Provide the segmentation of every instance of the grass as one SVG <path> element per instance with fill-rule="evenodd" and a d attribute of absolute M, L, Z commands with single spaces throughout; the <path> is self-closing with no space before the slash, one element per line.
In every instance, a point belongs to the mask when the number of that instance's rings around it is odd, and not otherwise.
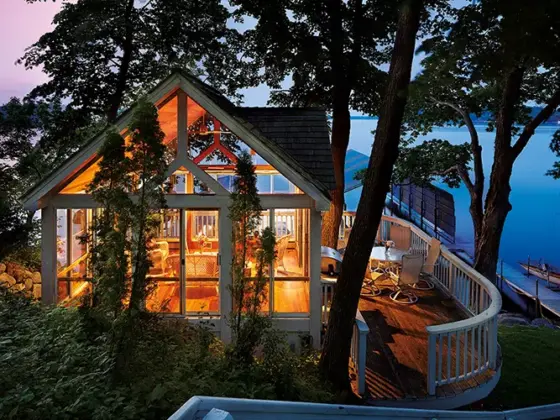
<path fill-rule="evenodd" d="M 515 326 L 513 327 L 499 327 L 498 338 L 502 350 L 503 362 L 501 379 L 492 393 L 485 399 L 476 404 L 476 409 L 493 410 L 505 410 L 556 403 L 560 400 L 558 388 L 558 382 L 560 378 L 560 330 Z"/>

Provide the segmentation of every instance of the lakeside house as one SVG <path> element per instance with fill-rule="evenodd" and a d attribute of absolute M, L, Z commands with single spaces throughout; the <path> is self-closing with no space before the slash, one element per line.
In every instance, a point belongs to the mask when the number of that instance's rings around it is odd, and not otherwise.
<path fill-rule="evenodd" d="M 166 196 L 167 208 L 162 210 L 162 221 L 150 255 L 154 264 L 149 273 L 157 285 L 146 306 L 151 310 L 193 322 L 209 322 L 217 336 L 227 342 L 232 338 L 226 317 L 232 310 L 230 265 L 233 251 L 230 237 L 232 228 L 228 215 L 237 155 L 242 151 L 249 151 L 253 157 L 263 212 L 259 229 L 253 233 L 255 245 L 261 230 L 270 225 L 277 235 L 277 259 L 272 268 L 265 310 L 297 350 L 304 340 L 319 348 L 337 280 L 321 274 L 321 213 L 329 208 L 334 181 L 327 118 L 325 110 L 309 108 L 250 108 L 236 106 L 216 90 L 189 73 L 176 71 L 154 88 L 147 97 L 158 109 L 160 123 L 170 155 L 168 174 L 171 189 Z M 432 276 L 436 289 L 418 292 L 419 302 L 413 305 L 399 305 L 385 295 L 362 298 L 354 327 L 350 365 L 356 392 L 363 395 L 369 404 L 427 408 L 454 408 L 483 398 L 494 388 L 500 376 L 501 365 L 497 339 L 497 315 L 501 307 L 501 297 L 493 284 L 476 272 L 437 241 L 409 222 L 384 215 L 377 239 L 398 241 L 405 251 L 425 257 L 431 252 L 438 260 Z M 24 204 L 27 210 L 41 210 L 42 250 L 42 301 L 48 304 L 71 304 L 89 288 L 88 246 L 79 240 L 101 208 L 86 190 L 98 168 L 98 152 L 104 140 L 104 131 L 100 133 L 24 195 Z M 131 114 L 129 109 L 117 119 L 116 126 L 126 140 Z M 340 238 L 343 246 L 353 222 L 354 214 L 346 212 Z M 246 276 L 254 275 L 255 264 L 248 263 Z"/>

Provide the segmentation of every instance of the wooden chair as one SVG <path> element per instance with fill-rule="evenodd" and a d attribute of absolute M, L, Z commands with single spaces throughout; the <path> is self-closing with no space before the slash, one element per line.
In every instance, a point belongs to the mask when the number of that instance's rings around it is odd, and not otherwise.
<path fill-rule="evenodd" d="M 394 225 L 390 225 L 390 240 L 394 241 L 396 249 L 405 250 L 409 250 L 411 246 L 411 231 L 410 227 L 406 226 Z"/>
<path fill-rule="evenodd" d="M 290 237 L 289 235 L 284 235 L 277 241 L 276 248 L 277 256 L 276 254 L 277 260 L 277 267 L 281 267 L 285 270 L 283 271 L 288 271 L 285 266 L 284 263 L 284 256 L 287 249 L 289 243 Z"/>
<path fill-rule="evenodd" d="M 430 243 L 430 247 L 420 275 L 420 280 L 414 287 L 419 290 L 432 290 L 435 286 L 433 279 L 434 279 L 433 272 L 440 254 L 441 242 L 433 237 Z M 421 285 L 425 283 L 425 286 Z"/>
<path fill-rule="evenodd" d="M 418 255 L 408 254 L 403 256 L 402 263 L 402 267 L 399 273 L 388 272 L 390 278 L 394 284 L 395 288 L 395 291 L 391 293 L 390 297 L 394 302 L 402 304 L 415 304 L 418 300 L 418 296 L 411 290 L 418 281 L 423 265 L 423 255 Z"/>

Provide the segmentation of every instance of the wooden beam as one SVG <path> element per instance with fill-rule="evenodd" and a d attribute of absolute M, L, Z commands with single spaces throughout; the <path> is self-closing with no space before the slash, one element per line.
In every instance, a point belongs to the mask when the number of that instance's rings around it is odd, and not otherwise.
<path fill-rule="evenodd" d="M 322 302 L 321 271 L 321 213 L 311 208 L 310 213 L 310 241 L 309 245 L 310 251 L 310 283 L 309 281 L 310 289 L 310 334 L 313 339 L 313 347 L 320 348 L 321 344 L 320 340 L 321 336 L 321 319 L 322 313 L 321 302 Z"/>
<path fill-rule="evenodd" d="M 49 305 L 57 303 L 57 283 L 56 279 L 57 273 L 57 257 L 56 252 L 57 248 L 56 227 L 56 210 L 53 205 L 49 205 L 41 210 L 41 299 L 41 303 Z"/>

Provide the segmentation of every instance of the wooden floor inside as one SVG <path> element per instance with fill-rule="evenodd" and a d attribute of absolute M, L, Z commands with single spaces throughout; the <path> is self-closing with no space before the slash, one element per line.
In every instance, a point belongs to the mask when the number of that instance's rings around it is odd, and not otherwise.
<path fill-rule="evenodd" d="M 370 330 L 367 343 L 366 377 L 367 399 L 374 404 L 376 400 L 415 399 L 428 398 L 427 382 L 428 337 L 426 326 L 439 325 L 460 320 L 465 318 L 452 299 L 446 297 L 436 289 L 428 291 L 415 291 L 419 298 L 417 304 L 409 305 L 395 303 L 389 297 L 390 281 L 375 282 L 383 291 L 381 295 L 376 297 L 361 297 L 359 308 Z M 488 371 L 463 382 L 437 387 L 436 397 L 451 397 L 488 380 L 493 375 L 494 371 Z"/>

